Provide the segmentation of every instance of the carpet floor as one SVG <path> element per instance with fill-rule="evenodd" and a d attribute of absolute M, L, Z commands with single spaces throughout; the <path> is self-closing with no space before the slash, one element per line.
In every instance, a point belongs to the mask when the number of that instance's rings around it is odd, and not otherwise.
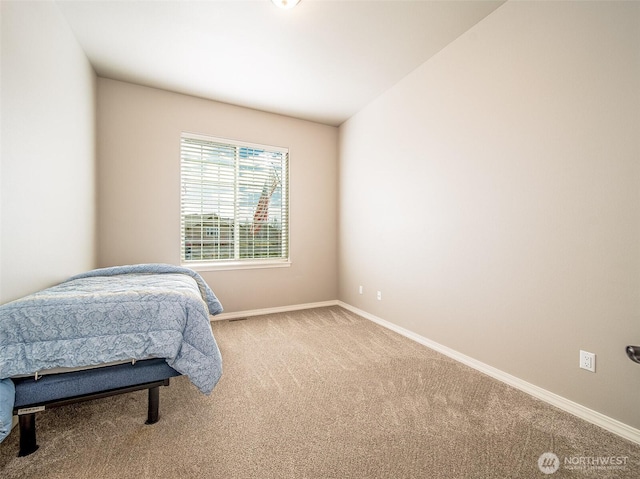
<path fill-rule="evenodd" d="M 255 317 L 246 320 L 213 322 L 213 330 L 223 355 L 224 376 L 210 396 L 203 395 L 184 377 L 175 378 L 160 393 L 160 422 L 146 426 L 146 390 L 49 410 L 38 414 L 38 452 L 18 459 L 18 432 L 16 428 L 0 446 L 0 478 L 199 478 L 233 479 L 334 478 L 636 478 L 640 477 L 640 446 L 605 431 L 337 306 Z"/>

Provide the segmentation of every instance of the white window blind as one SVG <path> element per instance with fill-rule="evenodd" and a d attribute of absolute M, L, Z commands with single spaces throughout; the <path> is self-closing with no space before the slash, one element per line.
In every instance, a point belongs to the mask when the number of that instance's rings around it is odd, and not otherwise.
<path fill-rule="evenodd" d="M 203 263 L 213 264 L 236 263 L 274 263 L 288 261 L 289 254 L 288 179 L 288 150 L 283 148 L 244 143 L 189 134 L 181 134 L 181 261 L 186 264 Z"/>

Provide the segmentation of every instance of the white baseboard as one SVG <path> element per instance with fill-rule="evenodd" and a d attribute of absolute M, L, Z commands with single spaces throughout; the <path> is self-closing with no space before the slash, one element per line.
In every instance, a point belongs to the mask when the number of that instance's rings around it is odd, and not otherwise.
<path fill-rule="evenodd" d="M 556 407 L 637 444 L 640 444 L 640 430 L 581 405 L 495 368 L 438 343 L 417 334 L 343 302 L 338 300 L 337 304 L 350 311 L 417 342 L 500 381 L 518 389 L 536 398 L 546 402 Z"/>
<path fill-rule="evenodd" d="M 210 317 L 211 321 L 237 319 L 255 316 L 293 311 L 338 305 L 340 301 L 334 300 L 329 301 L 286 306 L 235 312 L 224 313 Z"/>

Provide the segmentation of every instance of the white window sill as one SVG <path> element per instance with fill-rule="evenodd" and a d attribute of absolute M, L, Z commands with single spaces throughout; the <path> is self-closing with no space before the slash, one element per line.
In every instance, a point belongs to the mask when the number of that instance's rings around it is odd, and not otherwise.
<path fill-rule="evenodd" d="M 206 262 L 183 262 L 181 266 L 197 271 L 213 271 L 232 270 L 253 269 L 276 268 L 291 267 L 291 261 L 287 259 L 288 260 L 276 260 L 254 261 L 250 260 L 244 261 L 228 261 Z"/>

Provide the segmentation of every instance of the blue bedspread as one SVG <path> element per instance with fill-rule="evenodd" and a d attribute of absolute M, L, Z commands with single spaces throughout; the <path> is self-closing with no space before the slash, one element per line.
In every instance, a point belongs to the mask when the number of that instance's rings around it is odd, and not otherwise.
<path fill-rule="evenodd" d="M 220 302 L 198 273 L 190 269 L 162 264 L 146 264 L 98 269 L 75 276 L 58 285 L 0 306 L 0 424 L 0 442 L 3 438 L 7 417 L 7 396 L 12 390 L 3 379 L 22 374 L 29 374 L 56 367 L 74 367 L 94 365 L 113 361 L 157 357 L 165 358 L 169 365 L 189 378 L 203 393 L 209 394 L 220 378 L 222 370 L 222 360 L 210 327 L 209 314 L 218 314 L 223 310 Z M 10 429 L 11 413 L 9 409 L 8 414 Z"/>

